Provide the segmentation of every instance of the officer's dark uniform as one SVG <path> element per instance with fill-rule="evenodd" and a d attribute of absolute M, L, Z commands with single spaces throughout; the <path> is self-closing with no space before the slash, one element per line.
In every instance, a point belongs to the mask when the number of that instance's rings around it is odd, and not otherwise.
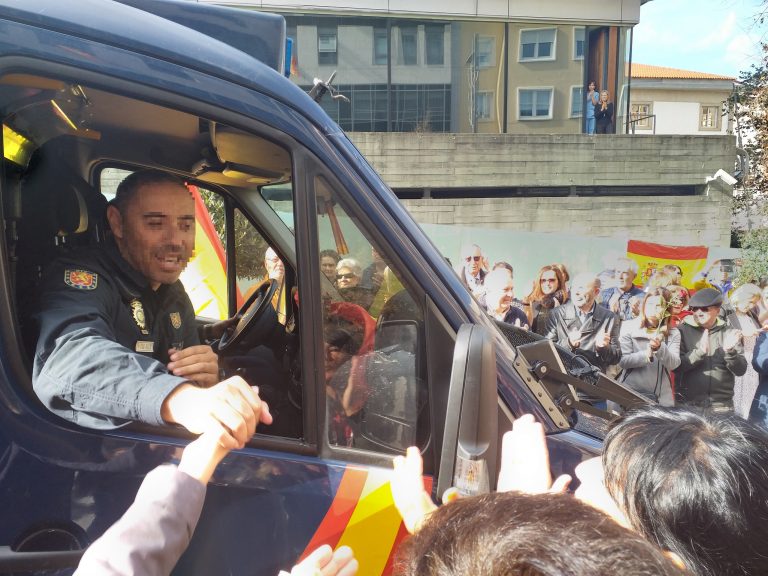
<path fill-rule="evenodd" d="M 38 396 L 51 411 L 82 426 L 109 430 L 136 420 L 155 425 L 162 424 L 161 405 L 172 390 L 188 380 L 167 373 L 168 348 L 179 349 L 199 344 L 193 307 L 180 281 L 152 290 L 146 279 L 123 259 L 114 243 L 80 253 L 76 259 L 64 258 L 55 261 L 44 273 L 33 316 L 39 334 L 33 366 L 33 385 Z"/>

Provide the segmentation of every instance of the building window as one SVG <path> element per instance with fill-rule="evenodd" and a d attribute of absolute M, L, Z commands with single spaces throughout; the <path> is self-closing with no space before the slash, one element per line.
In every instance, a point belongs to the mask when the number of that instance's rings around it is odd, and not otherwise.
<path fill-rule="evenodd" d="M 653 128 L 652 109 L 652 104 L 639 102 L 640 103 L 632 103 L 631 108 L 631 117 L 632 123 L 636 129 L 640 129 L 647 130 Z"/>
<path fill-rule="evenodd" d="M 571 89 L 570 116 L 572 118 L 581 117 L 584 103 L 584 88 L 581 86 L 572 86 Z"/>
<path fill-rule="evenodd" d="M 373 43 L 373 64 L 378 65 L 386 65 L 388 60 L 389 46 L 388 36 L 386 28 L 380 28 L 374 28 Z"/>
<path fill-rule="evenodd" d="M 702 105 L 700 108 L 699 130 L 719 130 L 720 126 L 721 109 L 719 105 Z"/>
<path fill-rule="evenodd" d="M 576 60 L 583 60 L 585 51 L 585 27 L 573 27 L 574 36 L 573 53 L 573 58 Z"/>
<path fill-rule="evenodd" d="M 477 120 L 493 120 L 494 93 L 491 91 L 480 91 L 476 93 L 475 104 L 475 116 Z"/>
<path fill-rule="evenodd" d="M 337 65 L 337 27 L 320 26 L 318 29 L 318 64 L 323 65 Z"/>
<path fill-rule="evenodd" d="M 431 26 L 427 25 L 425 29 L 426 43 L 426 64 L 440 66 L 444 65 L 444 37 L 445 25 Z"/>
<path fill-rule="evenodd" d="M 414 26 L 410 27 L 400 27 L 401 49 L 401 64 L 408 65 L 417 65 L 417 28 Z"/>
<path fill-rule="evenodd" d="M 478 36 L 476 40 L 476 65 L 480 68 L 495 67 L 495 45 L 496 41 L 495 37 L 483 36 Z"/>
<path fill-rule="evenodd" d="M 545 88 L 518 88 L 518 116 L 519 120 L 543 120 L 552 119 L 552 103 L 554 90 L 550 87 Z"/>
<path fill-rule="evenodd" d="M 550 28 L 548 29 L 535 29 L 521 30 L 520 35 L 519 61 L 548 60 L 554 60 L 556 49 L 556 28 Z"/>

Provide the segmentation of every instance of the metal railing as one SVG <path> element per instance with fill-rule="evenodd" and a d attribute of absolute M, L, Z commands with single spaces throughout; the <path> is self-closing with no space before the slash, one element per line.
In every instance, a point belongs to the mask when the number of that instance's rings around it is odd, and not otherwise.
<path fill-rule="evenodd" d="M 629 133 L 634 135 L 638 123 L 648 119 L 652 120 L 651 124 L 652 134 L 656 135 L 656 114 L 642 116 L 632 114 L 629 123 Z M 643 130 L 649 129 L 645 127 L 640 128 Z"/>

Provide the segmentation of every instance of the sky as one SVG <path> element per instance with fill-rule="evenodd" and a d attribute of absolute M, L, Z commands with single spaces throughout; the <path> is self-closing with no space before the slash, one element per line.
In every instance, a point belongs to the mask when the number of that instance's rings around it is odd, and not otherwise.
<path fill-rule="evenodd" d="M 632 62 L 672 67 L 738 77 L 740 71 L 748 70 L 751 64 L 760 61 L 760 41 L 768 41 L 768 24 L 760 26 L 755 23 L 755 16 L 762 11 L 761 4 L 768 6 L 768 2 L 757 0 L 652 0 L 641 8 L 640 22 L 634 29 Z"/>

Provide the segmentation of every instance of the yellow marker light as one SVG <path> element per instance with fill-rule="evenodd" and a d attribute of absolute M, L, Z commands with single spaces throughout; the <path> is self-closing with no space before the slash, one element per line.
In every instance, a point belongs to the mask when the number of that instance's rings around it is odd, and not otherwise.
<path fill-rule="evenodd" d="M 23 136 L 19 134 L 4 124 L 3 127 L 3 149 L 5 158 L 21 166 L 26 166 L 34 150 L 34 145 Z"/>

